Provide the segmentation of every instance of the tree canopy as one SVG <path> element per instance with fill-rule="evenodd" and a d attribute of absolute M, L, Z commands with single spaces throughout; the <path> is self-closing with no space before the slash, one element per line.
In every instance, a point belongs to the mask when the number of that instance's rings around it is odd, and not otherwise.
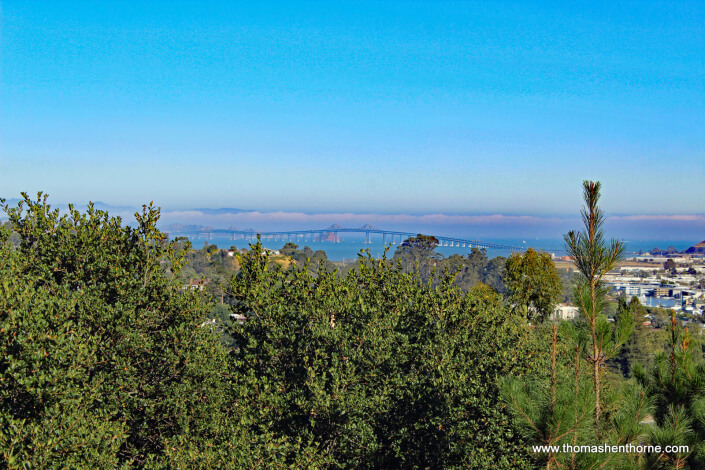
<path fill-rule="evenodd" d="M 437 238 L 430 236 L 420 234 L 415 237 L 410 237 L 400 244 L 395 251 L 394 257 L 401 260 L 406 272 L 411 272 L 417 269 L 421 271 L 422 277 L 429 278 L 436 261 L 442 257 L 434 251 L 439 242 Z"/>
<path fill-rule="evenodd" d="M 0 468 L 49 468 L 534 468 L 538 465 L 567 468 L 700 468 L 703 461 L 702 345 L 678 328 L 672 315 L 670 348 L 647 369 L 633 368 L 640 385 L 615 386 L 603 380 L 606 360 L 641 362 L 641 330 L 620 354 L 632 324 L 644 316 L 637 301 L 618 303 L 615 324 L 606 321 L 606 301 L 600 278 L 619 256 L 618 246 L 605 244 L 600 231 L 599 186 L 586 184 L 585 232 L 566 237 L 580 271 L 574 294 L 583 315 L 580 321 L 530 325 L 519 303 L 550 313 L 547 301 L 556 298 L 555 278 L 544 254 L 533 252 L 489 260 L 482 249 L 445 259 L 436 252 L 433 237 L 412 237 L 391 260 L 362 256 L 344 276 L 320 253 L 288 243 L 276 257 L 257 243 L 234 257 L 219 249 L 189 250 L 189 243 L 169 239 L 156 228 L 160 210 L 146 204 L 130 226 L 90 205 L 85 213 L 71 207 L 64 213 L 50 207 L 44 194 L 32 199 L 25 195 L 17 207 L 2 206 L 10 219 L 0 230 Z M 600 443 L 689 443 L 693 451 L 652 456 L 530 452 L 531 444 L 591 444 Z M 218 292 L 184 287 L 183 273 L 189 258 L 200 269 L 220 276 L 220 305 L 212 301 Z M 509 293 L 506 297 L 486 282 L 501 286 L 504 267 Z M 415 269 L 417 255 L 432 272 Z M 643 420 L 651 412 L 657 422 L 648 429 Z M 303 257 L 303 265 L 282 259 Z"/>
<path fill-rule="evenodd" d="M 5 207 L 12 226 L 22 239 L 18 250 L 7 245 L 8 233 L 2 230 L 0 253 L 0 376 L 0 441 L 4 459 L 8 466 L 67 467 L 138 465 L 171 461 L 184 451 L 201 449 L 225 430 L 217 423 L 221 407 L 226 355 L 213 334 L 199 327 L 207 307 L 194 293 L 182 292 L 169 279 L 163 266 L 176 273 L 184 259 L 155 227 L 160 212 L 150 205 L 136 215 L 136 227 L 129 226 L 90 205 L 84 214 L 71 207 L 66 215 L 49 206 L 41 193 L 36 201 L 26 195 L 17 208 Z M 190 440 L 189 450 L 175 443 Z"/>
<path fill-rule="evenodd" d="M 519 437 L 515 435 L 504 407 L 498 400 L 497 378 L 510 371 L 526 370 L 532 355 L 519 353 L 526 348 L 524 320 L 507 312 L 498 293 L 482 283 L 466 294 L 452 286 L 453 276 L 445 277 L 436 288 L 420 281 L 418 273 L 404 274 L 397 264 L 362 257 L 359 268 L 343 278 L 322 268 L 317 272 L 269 269 L 258 244 L 243 260 L 242 272 L 233 279 L 232 290 L 237 293 L 236 312 L 250 319 L 234 327 L 233 335 L 240 347 L 234 371 L 243 376 L 256 377 L 255 388 L 276 391 L 263 415 L 261 428 L 272 429 L 287 442 L 299 441 L 303 447 L 293 450 L 290 458 L 299 463 L 314 448 L 325 467 L 393 468 L 521 468 L 531 461 Z"/>
<path fill-rule="evenodd" d="M 51 208 L 42 194 L 35 201 L 25 195 L 18 207 L 4 207 L 20 245 L 9 244 L 10 230 L 0 229 L 0 447 L 5 466 L 190 468 L 195 467 L 345 467 L 524 468 L 532 459 L 498 398 L 497 378 L 510 371 L 527 370 L 532 354 L 515 354 L 527 346 L 525 320 L 506 311 L 500 295 L 482 283 L 467 294 L 454 286 L 451 274 L 432 286 L 385 260 L 360 259 L 359 268 L 342 277 L 320 264 L 317 270 L 282 269 L 272 264 L 259 243 L 237 261 L 242 266 L 230 284 L 234 312 L 247 319 L 231 325 L 235 348 L 224 347 L 207 320 L 211 308 L 201 290 L 184 289 L 179 277 L 188 245 L 167 239 L 156 227 L 160 210 L 145 205 L 132 227 L 90 205 L 84 214 L 72 207 L 65 215 Z M 205 262 L 223 254 L 208 247 L 199 251 Z"/>
<path fill-rule="evenodd" d="M 558 301 L 562 298 L 563 290 L 562 284 L 554 264 L 549 254 L 544 252 L 537 252 L 530 247 L 525 253 L 513 253 L 506 261 L 504 276 L 504 282 L 510 294 L 510 301 L 517 307 L 522 310 L 530 321 L 542 322 L 552 314 Z"/>

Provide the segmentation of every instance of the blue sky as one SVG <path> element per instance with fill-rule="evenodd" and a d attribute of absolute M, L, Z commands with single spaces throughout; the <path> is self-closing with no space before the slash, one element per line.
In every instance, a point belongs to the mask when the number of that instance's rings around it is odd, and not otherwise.
<path fill-rule="evenodd" d="M 704 2 L 402 1 L 308 2 L 108 1 L 24 2 L 3 0 L 1 5 L 0 94 L 0 195 L 16 198 L 20 191 L 47 191 L 55 202 L 99 200 L 118 205 L 137 205 L 150 200 L 169 208 L 235 207 L 265 211 L 408 214 L 567 216 L 576 214 L 581 204 L 580 184 L 584 178 L 603 181 L 603 206 L 611 215 L 703 215 L 705 208 L 705 10 Z"/>

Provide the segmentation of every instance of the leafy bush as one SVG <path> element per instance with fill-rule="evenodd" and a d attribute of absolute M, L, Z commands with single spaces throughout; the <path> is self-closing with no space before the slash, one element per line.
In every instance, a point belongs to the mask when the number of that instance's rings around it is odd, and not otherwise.
<path fill-rule="evenodd" d="M 214 335 L 198 327 L 205 314 L 205 306 L 195 294 L 182 293 L 166 278 L 164 266 L 179 269 L 181 258 L 155 227 L 160 212 L 149 205 L 137 217 L 137 227 L 129 227 L 90 206 L 85 214 L 71 208 L 66 216 L 51 208 L 41 194 L 36 202 L 25 196 L 18 208 L 5 208 L 14 229 L 22 239 L 17 251 L 7 244 L 8 233 L 3 231 L 0 253 L 0 379 L 0 447 L 7 465 L 48 466 L 108 466 L 165 462 L 170 441 L 186 436 L 198 437 L 193 442 L 206 444 L 224 431 L 218 422 L 224 402 L 221 374 L 226 367 L 226 356 Z"/>
<path fill-rule="evenodd" d="M 495 290 L 481 284 L 467 294 L 452 286 L 453 276 L 446 275 L 437 287 L 421 283 L 418 274 L 408 274 L 385 260 L 361 259 L 359 271 L 351 271 L 344 279 L 322 268 L 313 276 L 308 269 L 271 271 L 259 243 L 241 260 L 242 270 L 231 286 L 237 300 L 234 310 L 250 319 L 234 328 L 233 334 L 240 348 L 234 369 L 243 377 L 254 377 L 257 389 L 271 392 L 262 415 L 262 427 L 290 440 L 297 440 L 318 454 L 317 464 L 332 467 L 381 468 L 522 468 L 530 461 L 525 447 L 515 434 L 505 409 L 498 399 L 497 377 L 527 365 L 529 354 L 522 354 L 527 328 L 522 318 L 508 314 Z M 290 462 L 302 465 L 308 463 L 294 452 L 289 455 Z M 241 400 L 237 406 L 256 406 L 251 401 Z"/>

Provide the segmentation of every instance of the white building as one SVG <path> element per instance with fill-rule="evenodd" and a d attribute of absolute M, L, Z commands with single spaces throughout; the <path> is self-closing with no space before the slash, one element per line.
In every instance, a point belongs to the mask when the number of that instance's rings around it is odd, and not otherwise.
<path fill-rule="evenodd" d="M 575 306 L 570 306 L 565 304 L 561 304 L 556 307 L 551 318 L 553 320 L 571 320 L 575 318 L 579 315 L 579 308 Z"/>
<path fill-rule="evenodd" d="M 648 295 L 654 292 L 655 287 L 646 285 L 625 285 L 625 294 L 628 296 L 635 296 L 639 297 Z"/>

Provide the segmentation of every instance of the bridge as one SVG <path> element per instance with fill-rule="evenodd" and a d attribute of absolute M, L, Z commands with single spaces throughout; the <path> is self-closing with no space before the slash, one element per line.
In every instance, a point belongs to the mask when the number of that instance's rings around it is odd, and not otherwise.
<path fill-rule="evenodd" d="M 271 231 L 267 232 L 250 230 L 217 229 L 198 231 L 181 231 L 170 233 L 169 236 L 185 236 L 192 239 L 202 239 L 225 238 L 236 240 L 240 239 L 254 242 L 258 234 L 263 240 L 289 242 L 319 242 L 323 241 L 338 242 L 340 233 L 356 233 L 365 235 L 365 243 L 370 244 L 373 236 L 381 236 L 382 243 L 401 244 L 405 239 L 417 236 L 418 233 L 378 229 L 368 224 L 358 228 L 347 228 L 334 224 L 327 228 L 315 230 Z M 438 247 L 452 247 L 483 248 L 516 251 L 524 251 L 525 248 L 487 241 L 441 236 L 434 236 L 439 242 Z"/>

